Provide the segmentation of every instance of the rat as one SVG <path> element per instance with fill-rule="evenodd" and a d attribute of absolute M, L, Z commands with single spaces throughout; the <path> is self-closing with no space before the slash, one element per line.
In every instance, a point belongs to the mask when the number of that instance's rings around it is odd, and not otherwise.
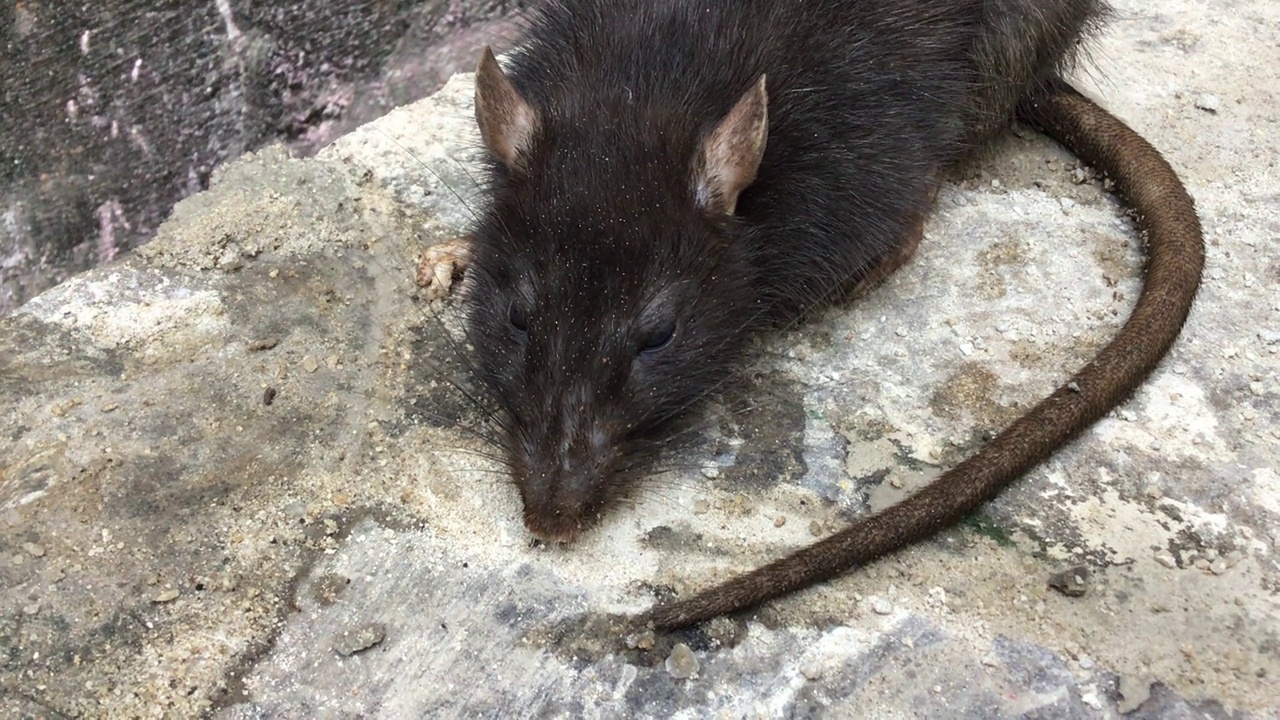
<path fill-rule="evenodd" d="M 1155 367 L 1179 334 L 1199 285 L 1204 248 L 1194 204 L 1171 167 L 1144 139 L 1062 80 L 1110 9 L 1098 0 L 551 0 L 531 13 L 523 42 L 504 69 L 486 47 L 476 73 L 475 115 L 487 154 L 482 178 L 486 194 L 467 247 L 466 327 L 478 378 L 500 407 L 500 434 L 530 533 L 549 542 L 570 543 L 640 479 L 652 452 L 735 375 L 755 334 L 786 326 L 872 288 L 911 257 L 945 175 L 1018 119 L 1039 128 L 1111 177 L 1121 198 L 1134 210 L 1149 249 L 1144 287 L 1131 317 L 1097 358 L 977 453 L 910 497 L 829 537 L 745 575 L 653 608 L 640 618 L 658 628 L 674 628 L 749 607 L 814 584 L 907 545 L 963 518 L 1126 398 Z"/>

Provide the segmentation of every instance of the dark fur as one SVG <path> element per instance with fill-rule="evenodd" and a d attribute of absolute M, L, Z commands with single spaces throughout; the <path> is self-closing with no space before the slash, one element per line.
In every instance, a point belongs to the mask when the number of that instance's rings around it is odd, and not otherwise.
<path fill-rule="evenodd" d="M 1093 361 L 973 455 L 906 500 L 751 572 L 653 609 L 644 618 L 658 628 L 679 626 L 750 606 L 820 581 L 920 539 L 972 511 L 1114 407 L 1139 385 L 1177 338 L 1197 290 L 1203 264 L 1203 242 L 1193 202 L 1169 164 L 1144 139 L 1059 79 L 1085 36 L 1107 12 L 1102 1 L 1087 0 L 561 0 L 538 12 L 508 77 L 487 52 L 477 77 L 477 119 L 492 156 L 487 175 L 491 202 L 473 234 L 469 330 L 483 380 L 503 406 L 507 451 L 531 532 L 551 540 L 572 540 L 627 484 L 655 441 L 732 373 L 752 332 L 797 318 L 881 279 L 911 254 L 942 173 L 1020 115 L 1110 175 L 1148 239 L 1147 281 L 1129 320 Z"/>
<path fill-rule="evenodd" d="M 942 171 L 1013 118 L 1015 106 L 1071 59 L 1081 35 L 1104 11 L 1101 2 L 834 0 L 561 0 L 535 14 L 508 76 L 542 120 L 521 173 L 494 161 L 487 172 L 492 201 L 474 233 L 470 329 L 482 376 L 508 415 L 509 452 L 531 530 L 548 538 L 571 539 L 624 488 L 628 459 L 636 447 L 660 437 L 670 421 L 692 409 L 735 368 L 749 334 L 836 300 L 897 251 L 926 211 Z M 691 165 L 699 143 L 762 73 L 768 76 L 769 137 L 757 181 L 742 194 L 735 217 L 707 215 L 693 200 Z M 657 354 L 636 351 L 673 320 L 678 324 L 674 342 Z M 509 320 L 511 303 L 528 333 L 519 333 Z"/>

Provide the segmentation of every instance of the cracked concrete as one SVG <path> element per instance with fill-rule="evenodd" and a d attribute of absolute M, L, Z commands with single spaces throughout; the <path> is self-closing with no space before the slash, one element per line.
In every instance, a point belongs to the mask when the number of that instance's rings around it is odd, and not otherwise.
<path fill-rule="evenodd" d="M 675 465 L 570 548 L 531 547 L 520 523 L 518 500 L 478 433 L 454 305 L 418 299 L 412 278 L 421 247 L 461 233 L 474 203 L 469 77 L 457 77 L 434 98 L 397 110 L 306 161 L 269 149 L 219 169 L 210 190 L 182 202 L 154 241 L 123 260 L 75 277 L 0 321 L 0 710 L 7 716 L 415 717 L 445 714 L 639 716 L 1275 717 L 1280 666 L 1280 451 L 1280 308 L 1275 239 L 1280 228 L 1280 9 L 1266 0 L 1149 7 L 1128 2 L 1097 53 L 1101 81 L 1082 85 L 1166 152 L 1197 200 L 1209 241 L 1207 281 L 1180 343 L 1135 398 L 961 526 L 845 577 L 746 615 L 633 650 L 601 630 L 610 615 L 643 609 L 657 593 L 686 592 L 780 554 L 908 492 L 960 458 L 1092 355 L 1122 321 L 1139 286 L 1138 243 L 1115 202 L 1058 147 L 1021 130 L 944 191 L 917 258 L 874 294 L 790 333 L 764 339 L 746 383 L 710 411 L 716 419 Z M 674 640 L 693 648 L 698 674 L 676 680 L 663 664 Z M 1079 565 L 1088 569 L 1083 596 L 1050 590 L 1051 576 Z"/>

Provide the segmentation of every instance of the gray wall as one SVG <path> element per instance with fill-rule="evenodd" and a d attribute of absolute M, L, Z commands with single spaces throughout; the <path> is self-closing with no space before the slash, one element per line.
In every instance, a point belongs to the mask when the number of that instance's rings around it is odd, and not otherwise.
<path fill-rule="evenodd" d="M 233 157 L 280 139 L 299 154 L 309 154 L 339 134 L 396 106 L 426 96 L 453 72 L 471 67 L 479 44 L 509 45 L 513 25 L 500 20 L 528 3 L 518 0 L 286 0 L 278 3 L 232 0 L 71 3 L 60 0 L 0 0 L 0 316 L 75 272 L 113 258 L 149 239 L 176 201 L 204 187 L 213 168 Z"/>

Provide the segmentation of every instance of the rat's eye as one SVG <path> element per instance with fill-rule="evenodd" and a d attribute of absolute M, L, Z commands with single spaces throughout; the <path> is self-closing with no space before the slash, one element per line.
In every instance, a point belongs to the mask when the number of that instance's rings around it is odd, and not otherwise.
<path fill-rule="evenodd" d="M 643 355 L 648 354 L 654 354 L 666 348 L 673 342 L 677 328 L 676 321 L 673 317 L 670 321 L 643 335 L 639 352 Z"/>
<path fill-rule="evenodd" d="M 509 304 L 508 315 L 508 320 L 510 325 L 515 332 L 522 337 L 526 335 L 528 331 L 526 318 L 523 311 L 514 300 Z"/>

